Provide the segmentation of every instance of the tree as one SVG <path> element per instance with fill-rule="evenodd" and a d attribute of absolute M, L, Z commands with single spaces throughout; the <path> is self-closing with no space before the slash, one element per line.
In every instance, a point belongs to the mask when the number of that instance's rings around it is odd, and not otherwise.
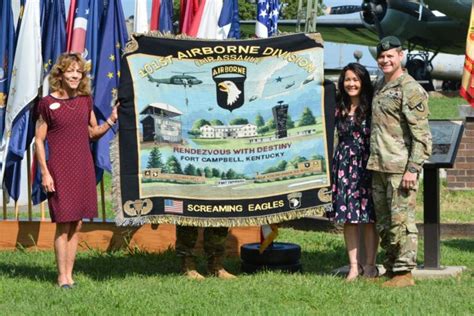
<path fill-rule="evenodd" d="M 259 127 L 257 130 L 257 133 L 260 134 L 264 134 L 268 132 L 270 130 L 268 126 L 261 126 L 263 127 Z"/>
<path fill-rule="evenodd" d="M 147 163 L 147 168 L 163 168 L 164 166 L 162 161 L 161 160 L 161 154 L 158 148 L 159 147 L 154 147 L 150 153 Z"/>
<path fill-rule="evenodd" d="M 298 163 L 300 163 L 308 160 L 307 159 L 306 157 L 298 156 L 297 156 L 293 158 L 290 162 L 296 170 L 297 166 L 298 168 Z"/>
<path fill-rule="evenodd" d="M 194 165 L 193 164 L 189 164 L 185 167 L 184 172 L 184 174 L 194 176 L 196 175 L 196 169 Z"/>
<path fill-rule="evenodd" d="M 286 170 L 286 169 L 288 162 L 284 160 L 280 161 L 277 165 L 276 168 L 278 171 L 282 171 Z"/>
<path fill-rule="evenodd" d="M 220 171 L 218 169 L 214 168 L 212 168 L 212 177 L 217 177 L 217 178 L 221 176 Z"/>
<path fill-rule="evenodd" d="M 229 125 L 244 125 L 249 123 L 247 119 L 243 118 L 234 118 L 236 119 L 232 119 L 229 123 Z"/>
<path fill-rule="evenodd" d="M 282 0 L 280 1 L 282 8 L 280 18 L 281 19 L 297 19 L 298 15 L 298 2 L 300 1 L 294 0 Z M 317 9 L 317 16 L 322 15 L 324 14 L 323 10 L 327 7 L 323 4 L 323 0 L 317 0 L 318 4 Z M 307 1 L 303 0 L 303 12 L 300 12 L 300 17 L 304 20 L 306 13 L 306 9 Z"/>
<path fill-rule="evenodd" d="M 228 179 L 226 178 L 226 174 L 223 170 L 220 177 L 222 178 L 220 179 Z"/>
<path fill-rule="evenodd" d="M 197 120 L 193 123 L 192 130 L 199 131 L 200 128 L 205 125 L 212 125 L 207 120 L 203 119 L 199 119 Z"/>
<path fill-rule="evenodd" d="M 229 179 L 235 179 L 237 177 L 237 173 L 232 169 L 228 169 L 227 173 L 226 174 L 226 178 Z"/>
<path fill-rule="evenodd" d="M 246 0 L 238 0 L 239 14 L 240 19 L 243 20 L 255 20 L 256 12 L 256 4 L 254 3 L 250 3 Z"/>
<path fill-rule="evenodd" d="M 274 130 L 276 129 L 276 125 L 274 120 L 275 119 L 271 118 L 266 122 L 266 126 L 270 129 L 268 130 Z"/>
<path fill-rule="evenodd" d="M 196 175 L 199 176 L 203 176 L 203 174 L 204 174 L 202 169 L 201 168 L 197 168 L 196 171 Z"/>
<path fill-rule="evenodd" d="M 305 107 L 302 114 L 301 118 L 298 125 L 301 126 L 306 126 L 316 124 L 316 120 L 311 111 L 308 107 Z"/>
<path fill-rule="evenodd" d="M 211 120 L 210 123 L 211 126 L 217 126 L 224 125 L 224 123 L 218 119 L 213 119 L 215 120 Z"/>
<path fill-rule="evenodd" d="M 265 125 L 265 122 L 261 114 L 257 114 L 256 118 L 255 119 L 255 125 L 258 127 L 256 128 L 261 127 Z"/>
<path fill-rule="evenodd" d="M 273 166 L 271 167 L 270 167 L 264 170 L 262 173 L 263 174 L 273 173 L 279 171 Z"/>
<path fill-rule="evenodd" d="M 196 138 L 200 136 L 201 134 L 200 130 L 189 130 L 187 133 L 193 137 Z"/>
<path fill-rule="evenodd" d="M 166 168 L 168 172 L 168 173 L 179 174 L 183 174 L 183 172 L 180 164 L 177 158 L 173 155 L 168 158 L 166 164 Z"/>
<path fill-rule="evenodd" d="M 241 20 L 255 20 L 256 12 L 256 2 L 257 0 L 251 3 L 247 0 L 238 0 L 239 8 L 239 16 Z M 280 2 L 282 7 L 280 19 L 297 19 L 298 4 L 299 0 L 281 0 Z M 318 15 L 323 15 L 323 10 L 327 7 L 323 4 L 323 0 L 318 0 Z M 303 6 L 302 19 L 304 20 L 305 15 L 306 11 L 306 7 L 307 1 L 303 0 L 304 8 Z M 174 8 L 177 8 L 176 4 Z"/>
<path fill-rule="evenodd" d="M 289 129 L 294 128 L 295 126 L 295 124 L 290 115 L 288 113 L 287 117 L 286 128 Z"/>
<path fill-rule="evenodd" d="M 209 167 L 205 167 L 204 170 L 204 174 L 206 178 L 211 178 L 213 176 L 212 173 L 211 169 Z"/>

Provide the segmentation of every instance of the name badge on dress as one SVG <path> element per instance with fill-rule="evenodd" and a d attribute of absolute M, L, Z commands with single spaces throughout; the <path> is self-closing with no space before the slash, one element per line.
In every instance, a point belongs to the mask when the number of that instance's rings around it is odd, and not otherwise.
<path fill-rule="evenodd" d="M 61 106 L 60 103 L 56 102 L 51 104 L 50 103 L 49 107 L 51 110 L 55 110 L 59 108 Z"/>

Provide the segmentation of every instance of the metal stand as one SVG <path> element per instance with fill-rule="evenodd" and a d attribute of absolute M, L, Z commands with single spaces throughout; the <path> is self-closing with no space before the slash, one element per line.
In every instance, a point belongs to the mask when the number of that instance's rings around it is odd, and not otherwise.
<path fill-rule="evenodd" d="M 424 168 L 424 177 L 423 181 L 424 187 L 424 194 L 423 192 L 424 200 L 424 269 L 441 269 L 440 264 L 440 193 L 439 172 L 439 168 Z"/>

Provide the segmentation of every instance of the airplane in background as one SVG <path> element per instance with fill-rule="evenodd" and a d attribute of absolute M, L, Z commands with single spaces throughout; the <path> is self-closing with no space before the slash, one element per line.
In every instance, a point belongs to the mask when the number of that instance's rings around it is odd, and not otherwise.
<path fill-rule="evenodd" d="M 455 89 L 459 86 L 462 75 L 466 41 L 472 2 L 471 0 L 362 0 L 361 5 L 345 5 L 328 8 L 329 15 L 316 17 L 316 31 L 321 33 L 324 40 L 329 42 L 364 45 L 371 47 L 375 47 L 380 39 L 389 35 L 398 36 L 407 50 L 405 66 L 411 75 L 417 80 L 428 90 L 433 90 L 432 78 L 443 80 L 443 88 Z M 280 20 L 278 26 L 281 31 L 294 31 L 295 26 L 304 25 L 305 21 L 298 20 Z M 307 26 L 313 24 L 309 17 L 305 22 Z M 370 52 L 375 56 L 375 48 Z"/>
<path fill-rule="evenodd" d="M 363 0 L 361 6 L 340 6 L 329 9 L 331 16 L 322 16 L 317 18 L 317 29 L 326 41 L 342 43 L 360 44 L 375 47 L 380 38 L 390 35 L 398 36 L 407 50 L 405 68 L 418 80 L 422 83 L 427 90 L 433 90 L 432 78 L 444 80 L 444 88 L 456 88 L 460 83 L 463 68 L 466 40 L 472 3 L 472 0 Z M 375 48 L 370 52 L 375 56 Z M 360 12 L 354 16 L 353 12 Z"/>

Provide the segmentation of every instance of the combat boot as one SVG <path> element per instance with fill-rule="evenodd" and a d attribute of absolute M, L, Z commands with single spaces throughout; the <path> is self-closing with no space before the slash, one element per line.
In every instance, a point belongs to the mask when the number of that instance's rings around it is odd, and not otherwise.
<path fill-rule="evenodd" d="M 394 275 L 391 279 L 387 281 L 382 284 L 382 287 L 399 288 L 414 286 L 415 284 L 413 277 L 411 272 L 406 272 L 402 273 L 399 273 Z"/>
<path fill-rule="evenodd" d="M 211 256 L 208 260 L 208 272 L 213 275 L 219 278 L 224 279 L 235 279 L 238 278 L 234 275 L 225 270 L 222 263 L 223 259 L 222 257 L 218 256 Z"/>
<path fill-rule="evenodd" d="M 200 280 L 205 280 L 205 277 L 199 273 L 196 269 L 196 267 L 195 262 L 193 257 L 185 256 L 183 259 L 182 269 L 184 274 L 188 279 L 201 281 Z"/>

